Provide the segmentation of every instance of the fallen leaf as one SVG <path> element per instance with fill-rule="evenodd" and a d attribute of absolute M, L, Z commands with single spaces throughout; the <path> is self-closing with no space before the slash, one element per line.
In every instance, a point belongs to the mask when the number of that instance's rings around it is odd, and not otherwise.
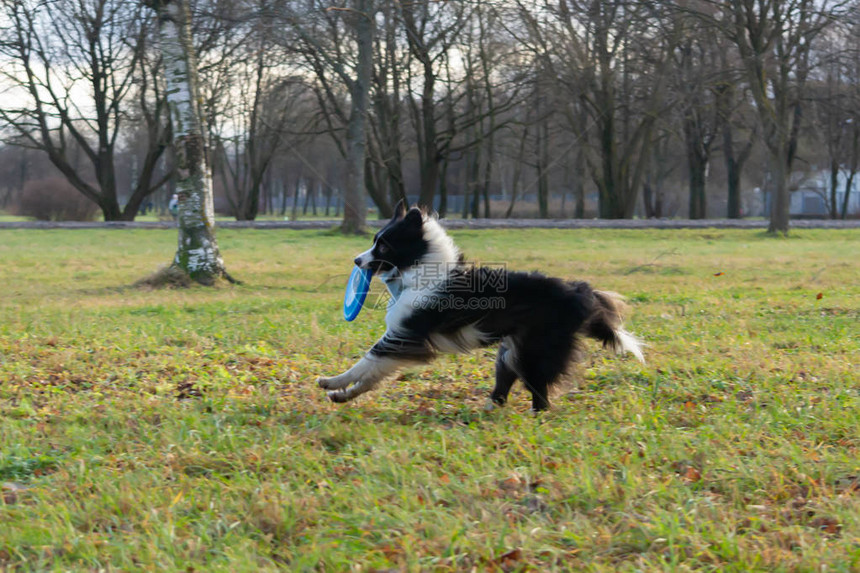
<path fill-rule="evenodd" d="M 683 475 L 683 479 L 688 482 L 696 482 L 701 480 L 702 476 L 699 470 L 692 466 L 689 466 L 686 470 Z"/>
<path fill-rule="evenodd" d="M 690 483 L 699 482 L 702 478 L 702 474 L 695 466 L 688 462 L 681 461 L 672 463 L 672 468 L 685 482 Z"/>
<path fill-rule="evenodd" d="M 713 276 L 722 276 L 726 273 L 722 272 L 717 272 L 716 274 L 715 272 Z"/>
<path fill-rule="evenodd" d="M 504 567 L 513 565 L 522 559 L 522 553 L 520 549 L 514 549 L 505 553 L 498 557 L 498 561 L 500 565 Z"/>
<path fill-rule="evenodd" d="M 832 535 L 836 535 L 840 533 L 842 526 L 834 517 L 818 517 L 810 521 L 809 525 L 826 533 Z"/>
<path fill-rule="evenodd" d="M 821 300 L 823 298 L 823 294 L 824 293 L 820 292 L 816 295 L 816 299 L 819 300 Z"/>
<path fill-rule="evenodd" d="M 520 488 L 522 484 L 522 480 L 518 475 L 514 475 L 504 480 L 499 484 L 502 489 L 509 491 L 516 490 Z"/>
<path fill-rule="evenodd" d="M 447 474 L 442 474 L 444 475 L 440 476 L 439 481 L 444 484 L 449 484 L 451 480 Z"/>

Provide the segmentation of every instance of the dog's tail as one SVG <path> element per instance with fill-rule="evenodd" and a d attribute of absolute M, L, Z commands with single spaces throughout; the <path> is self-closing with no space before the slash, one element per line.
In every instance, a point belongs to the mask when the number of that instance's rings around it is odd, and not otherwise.
<path fill-rule="evenodd" d="M 622 314 L 626 306 L 621 296 L 616 293 L 597 290 L 593 291 L 595 302 L 591 315 L 586 322 L 583 328 L 583 333 L 602 342 L 604 346 L 612 349 L 616 352 L 631 352 L 641 363 L 645 362 L 642 350 L 643 343 L 635 336 L 623 328 L 622 319 Z"/>

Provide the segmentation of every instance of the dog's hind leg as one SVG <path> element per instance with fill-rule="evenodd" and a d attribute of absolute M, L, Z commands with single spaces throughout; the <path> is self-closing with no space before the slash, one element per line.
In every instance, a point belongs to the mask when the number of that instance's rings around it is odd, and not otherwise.
<path fill-rule="evenodd" d="M 549 328 L 540 336 L 533 334 L 527 338 L 517 349 L 517 367 L 525 385 L 532 395 L 532 409 L 537 412 L 549 408 L 549 388 L 557 382 L 566 369 L 575 352 L 577 344 L 575 337 L 569 328 L 564 327 Z"/>
<path fill-rule="evenodd" d="M 518 376 L 512 367 L 513 361 L 515 355 L 505 342 L 500 345 L 496 360 L 495 386 L 489 397 L 493 404 L 501 406 L 507 402 L 508 395 Z M 492 409 L 492 404 L 487 406 Z"/>
<path fill-rule="evenodd" d="M 546 377 L 531 372 L 531 376 L 524 379 L 524 384 L 532 395 L 532 410 L 536 412 L 542 411 L 548 409 L 549 405 L 548 392 L 550 384 Z"/>

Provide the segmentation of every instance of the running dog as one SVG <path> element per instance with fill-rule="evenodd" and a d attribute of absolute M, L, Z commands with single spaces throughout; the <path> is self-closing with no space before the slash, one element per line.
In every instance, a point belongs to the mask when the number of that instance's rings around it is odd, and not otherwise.
<path fill-rule="evenodd" d="M 496 364 L 495 386 L 490 395 L 490 406 L 505 404 L 513 384 L 520 378 L 531 394 L 533 411 L 549 408 L 549 391 L 581 353 L 581 337 L 592 337 L 617 352 L 629 352 L 644 363 L 640 341 L 622 327 L 622 304 L 620 295 L 593 289 L 585 282 L 548 277 L 538 273 L 510 272 L 505 269 L 469 265 L 435 216 L 414 207 L 408 210 L 402 202 L 396 207 L 394 217 L 375 236 L 371 248 L 357 256 L 354 262 L 360 268 L 372 270 L 385 284 L 392 296 L 386 314 L 386 332 L 354 366 L 338 376 L 319 378 L 318 382 L 333 402 L 345 402 L 373 389 L 382 381 L 405 366 L 428 362 L 441 353 L 463 353 L 499 343 Z"/>

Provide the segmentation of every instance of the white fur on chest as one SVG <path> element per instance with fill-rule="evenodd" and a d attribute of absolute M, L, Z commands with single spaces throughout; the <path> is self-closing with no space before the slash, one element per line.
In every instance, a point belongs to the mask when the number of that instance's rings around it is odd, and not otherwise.
<path fill-rule="evenodd" d="M 427 308 L 438 295 L 444 284 L 444 280 L 428 281 L 423 279 L 420 267 L 406 272 L 401 277 L 402 289 L 397 298 L 392 298 L 386 313 L 386 325 L 389 330 L 395 332 L 402 331 L 404 323 L 408 317 L 418 309 Z"/>

